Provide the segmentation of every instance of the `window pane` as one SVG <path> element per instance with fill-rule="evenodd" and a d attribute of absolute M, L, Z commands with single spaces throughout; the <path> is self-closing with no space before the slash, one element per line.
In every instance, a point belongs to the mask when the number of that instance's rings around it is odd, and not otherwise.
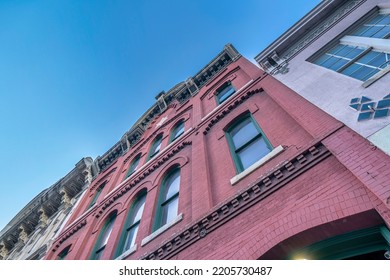
<path fill-rule="evenodd" d="M 178 211 L 178 196 L 176 197 L 163 206 L 162 213 L 162 225 L 166 224 L 170 222 L 176 218 Z"/>
<path fill-rule="evenodd" d="M 132 211 L 131 224 L 134 224 L 140 221 L 140 219 L 141 219 L 144 207 L 146 198 L 146 195 L 142 195 L 135 203 L 134 207 L 130 210 Z"/>
<path fill-rule="evenodd" d="M 375 69 L 365 66 L 362 67 L 358 69 L 358 70 L 351 74 L 351 77 L 353 77 L 360 80 L 364 81 L 373 75 L 380 70 Z"/>
<path fill-rule="evenodd" d="M 170 198 L 179 192 L 180 184 L 180 171 L 178 170 L 172 174 L 170 175 L 165 184 L 166 189 L 166 193 L 164 201 L 168 200 Z"/>
<path fill-rule="evenodd" d="M 224 101 L 236 91 L 232 85 L 228 85 L 219 92 L 217 96 L 220 104 L 221 103 Z"/>
<path fill-rule="evenodd" d="M 245 144 L 255 137 L 255 136 L 259 134 L 259 133 L 255 126 L 252 122 L 250 118 L 246 118 L 246 119 L 232 129 L 230 133 L 236 149 L 238 149 Z"/>
<path fill-rule="evenodd" d="M 270 150 L 262 137 L 260 137 L 253 142 L 242 150 L 237 153 L 241 161 L 244 170 L 266 155 L 270 152 Z"/>
<path fill-rule="evenodd" d="M 113 228 L 114 223 L 116 218 L 116 214 L 115 214 L 111 216 L 102 229 L 102 232 L 100 233 L 98 242 L 95 247 L 96 249 L 94 258 L 99 260 L 102 255 L 105 247 L 108 241 Z"/>
<path fill-rule="evenodd" d="M 126 176 L 127 177 L 128 177 L 135 172 L 138 166 L 138 164 L 140 160 L 140 156 L 137 156 L 133 161 L 131 164 Z"/>
<path fill-rule="evenodd" d="M 123 251 L 124 252 L 129 249 L 136 244 L 135 243 L 135 242 L 139 226 L 139 224 L 136 225 L 134 225 L 130 230 L 129 228 L 126 239 L 125 244 Z"/>
<path fill-rule="evenodd" d="M 172 138 L 171 136 L 172 141 L 177 138 L 182 134 L 184 133 L 184 122 L 181 122 L 174 128 Z"/>

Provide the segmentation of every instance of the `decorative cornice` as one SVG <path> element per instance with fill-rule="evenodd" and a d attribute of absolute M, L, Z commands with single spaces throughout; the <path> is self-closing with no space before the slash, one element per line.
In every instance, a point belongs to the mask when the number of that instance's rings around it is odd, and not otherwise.
<path fill-rule="evenodd" d="M 53 249 L 52 248 L 52 252 L 55 252 L 60 246 L 63 243 L 69 238 L 82 228 L 87 224 L 87 220 L 85 219 L 80 222 L 76 224 L 76 225 L 69 229 L 64 233 L 63 233 L 61 238 L 59 239 L 57 239 L 56 243 Z"/>
<path fill-rule="evenodd" d="M 335 9 L 333 1 L 324 1 L 324 3 L 315 8 L 281 36 L 262 52 L 255 57 L 255 59 L 263 68 L 267 61 L 274 53 L 278 53 L 282 58 L 282 62 L 270 70 L 264 69 L 271 74 L 288 72 L 288 61 L 290 60 L 303 50 L 314 41 L 325 33 L 367 0 L 355 0 L 353 1 L 345 1 L 346 3 L 337 9 L 328 17 L 323 20 L 319 21 L 317 18 L 327 11 L 331 12 Z M 305 30 L 309 30 L 309 32 L 305 32 L 303 36 L 297 35 L 301 29 Z M 317 26 L 311 26 L 320 21 Z M 297 37 L 294 41 L 294 36 Z"/>
<path fill-rule="evenodd" d="M 263 89 L 259 88 L 261 89 L 257 89 L 249 91 L 248 91 L 240 97 L 235 99 L 231 103 L 226 105 L 224 109 L 222 110 L 211 119 L 206 126 L 205 130 L 203 132 L 204 135 L 207 135 L 211 128 L 217 123 L 230 113 L 233 110 L 245 101 L 251 96 L 255 94 L 263 91 Z"/>
<path fill-rule="evenodd" d="M 96 218 L 99 218 L 109 206 L 113 204 L 114 202 L 136 186 L 138 184 L 145 178 L 165 163 L 174 156 L 185 147 L 193 143 L 190 141 L 184 141 L 178 145 L 174 148 L 168 153 L 160 158 L 155 160 L 155 163 L 151 165 L 146 169 L 141 172 L 135 177 L 134 177 L 130 183 L 124 186 L 117 190 L 104 200 L 101 203 L 98 208 L 99 209 L 95 215 Z"/>
<path fill-rule="evenodd" d="M 204 237 L 209 233 L 217 229 L 227 222 L 254 205 L 259 203 L 267 197 L 307 170 L 314 166 L 332 154 L 329 151 L 322 143 L 318 143 L 291 159 L 281 164 L 267 174 L 263 176 L 254 183 L 227 201 L 220 205 L 215 207 L 209 214 L 193 223 L 151 252 L 140 258 L 148 260 L 159 259 L 169 259 L 183 250 L 187 247 Z"/>

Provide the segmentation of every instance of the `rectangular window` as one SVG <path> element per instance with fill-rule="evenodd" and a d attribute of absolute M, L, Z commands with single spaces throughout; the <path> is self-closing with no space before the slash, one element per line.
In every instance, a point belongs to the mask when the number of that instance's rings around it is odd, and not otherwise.
<path fill-rule="evenodd" d="M 326 68 L 343 74 L 362 81 L 367 81 L 375 75 L 384 74 L 389 70 L 390 60 L 390 15 L 388 10 L 382 10 L 361 23 L 350 31 L 346 32 L 343 37 L 338 40 L 336 44 L 326 50 L 316 54 L 314 60 L 310 60 L 316 64 Z"/>

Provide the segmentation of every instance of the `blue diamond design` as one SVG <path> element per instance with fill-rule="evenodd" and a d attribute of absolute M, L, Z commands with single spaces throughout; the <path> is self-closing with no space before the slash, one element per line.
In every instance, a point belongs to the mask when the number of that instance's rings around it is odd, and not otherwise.
<path fill-rule="evenodd" d="M 362 111 L 372 110 L 368 107 L 374 108 L 375 106 L 375 102 L 369 102 L 371 103 L 366 103 L 362 105 L 361 110 Z"/>
<path fill-rule="evenodd" d="M 361 100 L 361 104 L 362 103 L 368 102 L 373 100 L 365 96 L 362 96 Z"/>
<path fill-rule="evenodd" d="M 390 107 L 390 99 L 384 99 L 386 100 L 382 100 L 378 102 L 377 107 L 379 109 Z"/>
<path fill-rule="evenodd" d="M 361 98 L 353 98 L 352 100 L 351 98 L 350 104 L 358 103 L 360 99 Z"/>
<path fill-rule="evenodd" d="M 350 104 L 352 105 L 348 105 L 355 110 L 357 110 L 358 111 L 360 107 L 360 104 Z"/>
<path fill-rule="evenodd" d="M 374 119 L 378 118 L 387 117 L 389 110 L 387 107 L 386 109 L 376 110 L 374 114 Z"/>
<path fill-rule="evenodd" d="M 373 113 L 371 112 L 362 112 L 364 113 L 360 113 L 358 118 L 358 122 L 359 121 L 370 119 Z"/>

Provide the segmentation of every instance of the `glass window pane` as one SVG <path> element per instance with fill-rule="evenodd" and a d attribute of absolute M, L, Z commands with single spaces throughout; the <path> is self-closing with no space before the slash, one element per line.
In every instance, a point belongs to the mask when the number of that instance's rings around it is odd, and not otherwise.
<path fill-rule="evenodd" d="M 351 74 L 351 77 L 353 77 L 360 80 L 364 81 L 373 75 L 377 72 L 380 71 L 369 67 L 364 66 L 358 69 L 358 70 Z"/>
<path fill-rule="evenodd" d="M 329 50 L 328 53 L 331 54 L 336 54 L 344 50 L 344 49 L 349 47 L 350 46 L 339 44 Z"/>
<path fill-rule="evenodd" d="M 184 133 L 184 122 L 181 122 L 174 128 L 172 138 L 171 136 L 172 140 L 173 140 L 177 138 L 182 134 Z"/>
<path fill-rule="evenodd" d="M 330 54 L 325 54 L 323 55 L 313 62 L 316 63 L 314 64 L 321 65 L 332 56 L 328 55 Z"/>
<path fill-rule="evenodd" d="M 259 134 L 259 133 L 255 126 L 252 122 L 250 118 L 247 118 L 233 128 L 230 133 L 236 149 L 240 148 L 242 146 L 248 142 L 252 139 L 257 135 Z"/>
<path fill-rule="evenodd" d="M 168 200 L 170 198 L 179 192 L 180 184 L 180 171 L 178 170 L 172 174 L 170 175 L 165 184 L 166 189 L 166 193 L 164 201 Z"/>
<path fill-rule="evenodd" d="M 370 51 L 358 60 L 356 61 L 361 63 L 364 64 L 368 64 L 368 62 L 372 60 L 380 54 L 379 52 L 374 51 Z"/>
<path fill-rule="evenodd" d="M 329 67 L 329 69 L 336 71 L 349 62 L 349 60 L 343 59 L 339 59 L 338 61 Z"/>
<path fill-rule="evenodd" d="M 178 211 L 178 196 L 177 196 L 168 203 L 163 206 L 162 213 L 162 225 L 166 224 L 170 222 L 176 218 Z"/>
<path fill-rule="evenodd" d="M 228 85 L 220 91 L 217 95 L 217 97 L 219 101 L 219 103 L 222 103 L 224 101 L 236 91 L 232 85 Z"/>
<path fill-rule="evenodd" d="M 139 224 L 138 224 L 134 226 L 128 231 L 123 252 L 131 248 L 131 247 L 135 245 L 135 242 L 139 226 Z"/>
<path fill-rule="evenodd" d="M 242 150 L 237 153 L 241 161 L 244 170 L 266 155 L 270 152 L 270 150 L 262 137 L 260 137 L 253 142 Z"/>
<path fill-rule="evenodd" d="M 359 65 L 355 63 L 353 63 L 353 64 L 349 66 L 340 73 L 342 73 L 346 75 L 351 76 L 352 73 L 356 71 L 360 68 L 364 66 Z"/>
<path fill-rule="evenodd" d="M 96 249 L 94 258 L 99 260 L 102 255 L 105 247 L 108 241 L 113 228 L 114 223 L 116 218 L 116 214 L 115 214 L 111 216 L 102 229 L 102 231 L 99 235 L 99 239 L 97 244 L 96 245 Z"/>
<path fill-rule="evenodd" d="M 134 211 L 132 213 L 131 224 L 134 224 L 140 221 L 141 219 L 144 207 L 146 198 L 146 195 L 142 195 L 137 201 L 134 206 L 132 210 L 130 211 Z"/>
<path fill-rule="evenodd" d="M 352 49 L 351 50 L 351 51 L 346 54 L 345 53 L 345 57 L 352 59 L 355 58 L 362 53 L 365 49 L 366 48 L 356 47 Z"/>
<path fill-rule="evenodd" d="M 331 68 L 332 66 L 333 65 L 342 59 L 340 58 L 334 57 L 330 57 L 329 59 L 324 62 L 321 66 L 328 68 Z"/>

